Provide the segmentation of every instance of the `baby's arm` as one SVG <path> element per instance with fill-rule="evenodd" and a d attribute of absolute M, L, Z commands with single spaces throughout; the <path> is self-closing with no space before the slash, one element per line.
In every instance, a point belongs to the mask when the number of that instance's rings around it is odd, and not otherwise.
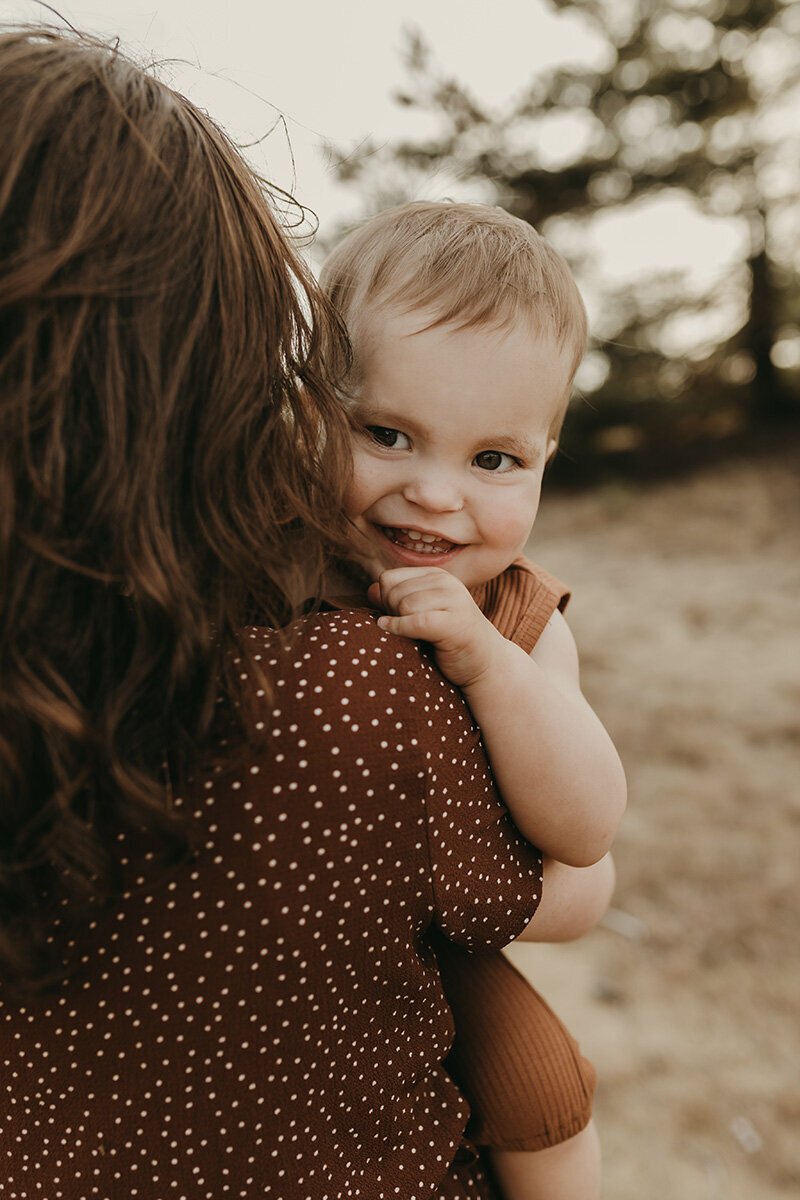
<path fill-rule="evenodd" d="M 502 636 L 478 608 L 464 585 L 447 572 L 433 568 L 399 568 L 384 572 L 368 594 L 391 614 L 379 621 L 389 632 L 431 642 L 439 669 L 462 690 L 482 733 L 495 779 L 519 830 L 548 856 L 570 866 L 583 867 L 598 861 L 609 849 L 627 801 L 623 768 L 610 738 L 580 691 L 577 650 L 569 628 L 560 613 L 554 615 L 531 655 Z"/>

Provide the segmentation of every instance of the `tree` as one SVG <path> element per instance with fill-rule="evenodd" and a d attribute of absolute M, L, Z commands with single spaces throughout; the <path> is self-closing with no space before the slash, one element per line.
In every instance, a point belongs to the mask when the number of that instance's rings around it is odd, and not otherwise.
<path fill-rule="evenodd" d="M 410 34 L 406 53 L 409 82 L 398 103 L 436 114 L 436 136 L 338 157 L 339 177 L 357 182 L 379 207 L 406 197 L 436 168 L 461 181 L 483 181 L 506 208 L 535 225 L 563 249 L 580 278 L 606 294 L 596 326 L 595 378 L 588 404 L 573 406 L 565 436 L 585 448 L 678 453 L 682 444 L 710 440 L 734 430 L 798 418 L 797 375 L 792 369 L 800 344 L 799 227 L 786 234 L 787 214 L 800 206 L 800 174 L 788 165 L 800 160 L 799 120 L 778 125 L 782 110 L 800 98 L 800 4 L 770 0 L 550 0 L 556 8 L 579 12 L 605 40 L 605 62 L 599 67 L 564 67 L 536 77 L 513 108 L 502 114 L 488 112 L 463 84 L 440 73 L 420 35 Z M 703 212 L 737 220 L 747 232 L 742 259 L 727 278 L 693 293 L 674 271 L 622 291 L 604 288 L 595 277 L 585 235 L 600 214 L 677 191 Z M 676 352 L 670 336 L 678 318 L 709 316 L 724 302 L 732 309 L 725 332 L 688 355 Z M 579 133 L 571 159 L 554 168 L 543 149 L 547 132 L 566 115 Z"/>

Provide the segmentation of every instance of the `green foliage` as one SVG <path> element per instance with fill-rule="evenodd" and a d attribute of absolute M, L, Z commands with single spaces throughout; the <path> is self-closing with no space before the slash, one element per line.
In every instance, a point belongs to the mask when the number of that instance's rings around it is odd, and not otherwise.
<path fill-rule="evenodd" d="M 590 377 L 582 395 L 576 397 L 565 429 L 563 475 L 592 472 L 599 456 L 625 465 L 660 460 L 679 462 L 699 447 L 738 437 L 749 428 L 797 419 L 800 347 L 800 221 L 792 217 L 800 200 L 800 174 L 787 166 L 800 160 L 800 119 L 785 120 L 788 104 L 800 105 L 800 4 L 768 0 L 551 0 L 553 6 L 579 16 L 596 30 L 604 47 L 600 66 L 565 66 L 534 78 L 508 112 L 492 113 L 460 82 L 442 74 L 419 34 L 409 33 L 406 54 L 408 83 L 397 102 L 435 115 L 436 135 L 381 148 L 365 143 L 354 155 L 339 154 L 338 171 L 362 190 L 370 211 L 425 193 L 428 179 L 452 178 L 455 192 L 469 184 L 542 230 L 568 256 L 580 281 L 601 298 Z M 738 222 L 745 231 L 741 261 L 700 289 L 673 270 L 615 290 L 598 277 L 587 236 L 599 215 L 679 193 L 701 212 Z M 725 329 L 680 355 L 670 334 L 678 317 L 699 323 L 723 304 L 732 312 Z M 570 157 L 554 165 L 545 136 L 567 113 L 580 133 Z"/>

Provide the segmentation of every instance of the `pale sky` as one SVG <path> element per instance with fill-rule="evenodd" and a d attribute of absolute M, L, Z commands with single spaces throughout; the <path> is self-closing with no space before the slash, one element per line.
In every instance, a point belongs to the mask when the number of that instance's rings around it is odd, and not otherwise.
<path fill-rule="evenodd" d="M 260 138 L 282 113 L 294 155 L 295 174 L 283 131 L 278 130 L 267 141 L 260 162 L 269 177 L 316 210 L 325 228 L 343 213 L 358 212 L 358 198 L 335 183 L 320 148 L 324 140 L 351 146 L 369 135 L 382 141 L 420 129 L 422 119 L 392 103 L 391 92 L 405 81 L 401 58 L 404 28 L 418 27 L 433 45 L 439 64 L 469 85 L 483 102 L 501 108 L 528 82 L 537 67 L 569 59 L 591 60 L 603 45 L 579 18 L 550 13 L 544 0 L 495 0 L 490 9 L 484 0 L 413 0 L 397 5 L 376 0 L 194 0 L 53 0 L 53 6 L 77 28 L 118 36 L 126 48 L 153 58 L 187 59 L 166 69 L 170 82 L 210 112 L 238 142 Z M 0 0 L 0 15 L 7 19 L 37 19 L 37 13 L 49 14 L 32 0 Z"/>
<path fill-rule="evenodd" d="M 539 0 L 419 0 L 398 5 L 376 0 L 171 0 L 53 0 L 62 17 L 82 30 L 115 36 L 137 57 L 183 60 L 164 67 L 165 78 L 212 114 L 238 142 L 252 142 L 279 124 L 251 157 L 259 170 L 317 212 L 323 234 L 362 210 L 357 192 L 336 183 L 322 152 L 325 140 L 350 148 L 368 136 L 382 143 L 425 131 L 427 118 L 392 103 L 391 94 L 406 81 L 401 59 L 404 28 L 417 27 L 428 41 L 440 66 L 466 84 L 482 104 L 501 111 L 530 81 L 537 69 L 565 61 L 600 62 L 604 44 L 578 14 L 554 12 Z M 741 246 L 742 230 L 734 223 L 699 217 L 675 194 L 642 210 L 609 217 L 596 246 L 599 270 L 614 281 L 666 264 L 706 278 L 722 277 Z M 7 20 L 53 19 L 35 0 L 0 0 L 0 18 Z M 426 199 L 458 194 L 451 183 L 432 176 Z M 590 315 L 598 299 L 586 295 Z"/>

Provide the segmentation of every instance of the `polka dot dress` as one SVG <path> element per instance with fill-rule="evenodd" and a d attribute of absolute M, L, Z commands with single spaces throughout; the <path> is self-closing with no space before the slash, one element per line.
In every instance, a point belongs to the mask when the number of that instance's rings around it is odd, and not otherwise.
<path fill-rule="evenodd" d="M 263 629 L 250 630 L 255 652 L 274 681 L 275 709 L 257 692 L 266 747 L 243 761 L 241 754 L 190 783 L 178 799 L 200 829 L 202 849 L 194 861 L 171 874 L 152 875 L 130 847 L 131 887 L 110 915 L 94 925 L 73 952 L 79 968 L 59 989 L 21 1002 L 0 997 L 0 1196 L 6 1200 L 202 1200 L 261 1197 L 271 1200 L 413 1200 L 437 1196 L 466 1126 L 467 1107 L 441 1065 L 454 1037 L 451 1019 L 425 935 L 432 925 L 463 946 L 477 950 L 501 947 L 520 931 L 536 910 L 542 861 L 518 836 L 494 793 L 477 733 L 460 698 L 413 643 L 381 633 L 370 614 L 352 609 L 310 618 L 288 648 Z M 447 1196 L 482 1194 L 465 1188 Z M 242 669 L 242 687 L 255 690 Z"/>

